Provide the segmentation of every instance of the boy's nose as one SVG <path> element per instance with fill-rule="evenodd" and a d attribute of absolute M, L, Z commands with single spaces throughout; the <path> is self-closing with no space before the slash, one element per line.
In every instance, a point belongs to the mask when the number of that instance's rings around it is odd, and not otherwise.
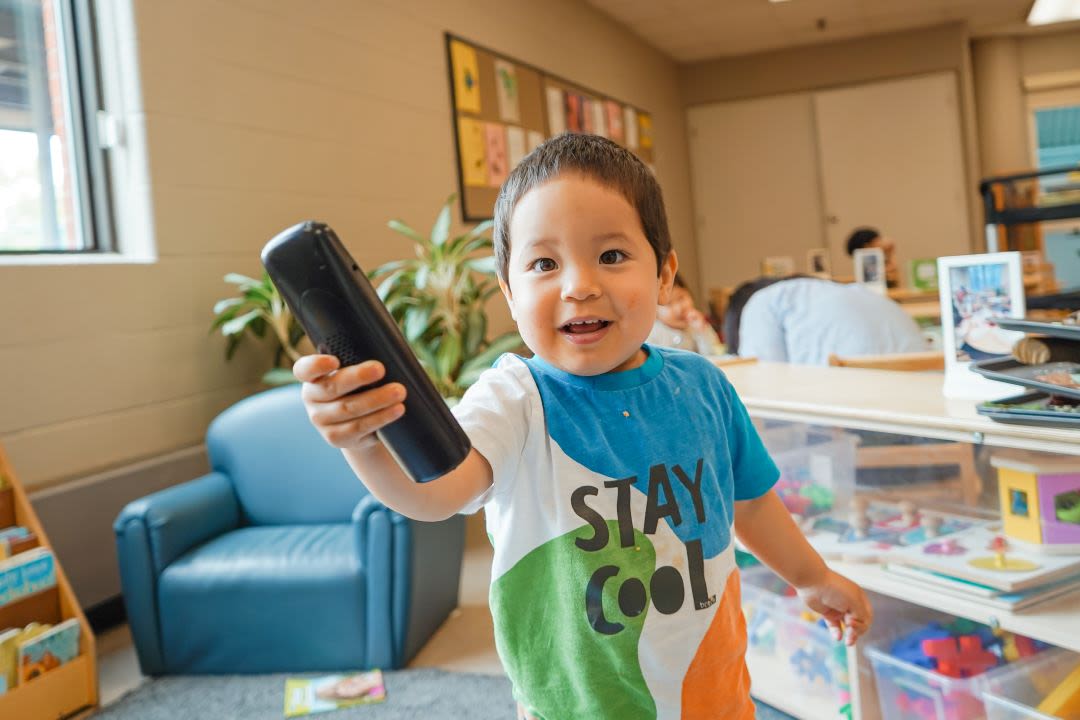
<path fill-rule="evenodd" d="M 583 300 L 600 295 L 599 283 L 594 273 L 590 272 L 586 269 L 578 269 L 564 272 L 563 278 L 562 299 L 567 300 Z"/>

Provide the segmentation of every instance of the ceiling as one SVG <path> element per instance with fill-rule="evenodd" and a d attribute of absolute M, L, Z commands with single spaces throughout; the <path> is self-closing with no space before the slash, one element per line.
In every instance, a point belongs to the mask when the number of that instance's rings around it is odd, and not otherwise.
<path fill-rule="evenodd" d="M 772 49 L 820 43 L 966 20 L 973 35 L 985 35 L 1026 29 L 1025 20 L 1033 0 L 788 0 L 782 3 L 763 0 L 586 0 L 589 4 L 629 28 L 651 45 L 680 62 L 692 62 L 726 56 L 740 55 Z"/>

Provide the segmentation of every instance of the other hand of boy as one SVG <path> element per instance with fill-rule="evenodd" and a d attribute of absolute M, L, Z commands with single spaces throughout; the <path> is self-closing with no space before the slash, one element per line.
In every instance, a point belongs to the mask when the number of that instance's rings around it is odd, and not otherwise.
<path fill-rule="evenodd" d="M 870 602 L 862 589 L 849 579 L 831 570 L 827 570 L 821 581 L 798 589 L 799 596 L 810 609 L 822 615 L 836 641 L 843 639 L 848 646 L 854 645 L 857 639 L 869 630 L 873 619 L 873 612 Z"/>
<path fill-rule="evenodd" d="M 365 450 L 379 444 L 375 432 L 404 415 L 405 387 L 399 383 L 390 383 L 376 388 L 353 392 L 383 379 L 385 367 L 377 361 L 368 361 L 340 369 L 337 357 L 317 354 L 301 357 L 293 365 L 293 373 L 302 383 L 302 399 L 311 422 L 330 445 L 342 449 Z"/>

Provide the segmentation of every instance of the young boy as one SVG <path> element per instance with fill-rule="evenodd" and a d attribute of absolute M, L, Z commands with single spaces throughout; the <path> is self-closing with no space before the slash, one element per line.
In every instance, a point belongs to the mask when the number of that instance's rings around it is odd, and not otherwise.
<path fill-rule="evenodd" d="M 474 447 L 459 467 L 431 483 L 415 484 L 401 470 L 373 432 L 403 415 L 404 388 L 396 383 L 349 395 L 383 376 L 383 367 L 374 361 L 339 369 L 333 356 L 307 356 L 294 366 L 311 420 L 329 442 L 340 449 L 372 493 L 389 507 L 418 520 L 436 520 L 484 507 L 494 551 L 490 596 L 497 647 L 519 702 L 519 716 L 539 719 L 754 718 L 744 657 L 746 641 L 731 533 L 795 587 L 810 608 L 823 614 L 838 640 L 843 625 L 850 645 L 871 623 L 871 608 L 859 587 L 828 569 L 806 541 L 771 488 L 779 474 L 723 373 L 697 354 L 644 346 L 660 303 L 667 301 L 677 267 L 659 186 L 649 170 L 631 153 L 596 135 L 561 135 L 543 144 L 512 171 L 496 202 L 494 238 L 500 284 L 532 359 L 506 355 L 472 387 L 454 411 Z"/>

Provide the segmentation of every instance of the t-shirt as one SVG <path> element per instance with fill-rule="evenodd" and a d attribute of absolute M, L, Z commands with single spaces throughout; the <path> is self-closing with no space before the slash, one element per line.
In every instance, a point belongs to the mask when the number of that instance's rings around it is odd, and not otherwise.
<path fill-rule="evenodd" d="M 491 464 L 494 483 L 466 512 L 485 506 L 488 533 L 494 548 L 490 601 L 498 650 L 519 702 L 537 719 L 723 718 L 737 720 L 754 718 L 744 657 L 746 639 L 732 539 L 734 501 L 755 498 L 770 490 L 779 474 L 729 382 L 719 370 L 696 353 L 645 346 L 647 360 L 634 370 L 589 377 L 568 374 L 541 360 L 505 356 L 468 391 L 454 412 L 475 447 Z"/>
<path fill-rule="evenodd" d="M 754 293 L 743 308 L 739 328 L 739 355 L 756 357 L 760 360 L 827 366 L 829 354 L 852 356 L 926 351 L 928 344 L 917 324 L 897 303 L 858 284 L 841 284 L 814 278 L 799 278 L 778 282 Z"/>

